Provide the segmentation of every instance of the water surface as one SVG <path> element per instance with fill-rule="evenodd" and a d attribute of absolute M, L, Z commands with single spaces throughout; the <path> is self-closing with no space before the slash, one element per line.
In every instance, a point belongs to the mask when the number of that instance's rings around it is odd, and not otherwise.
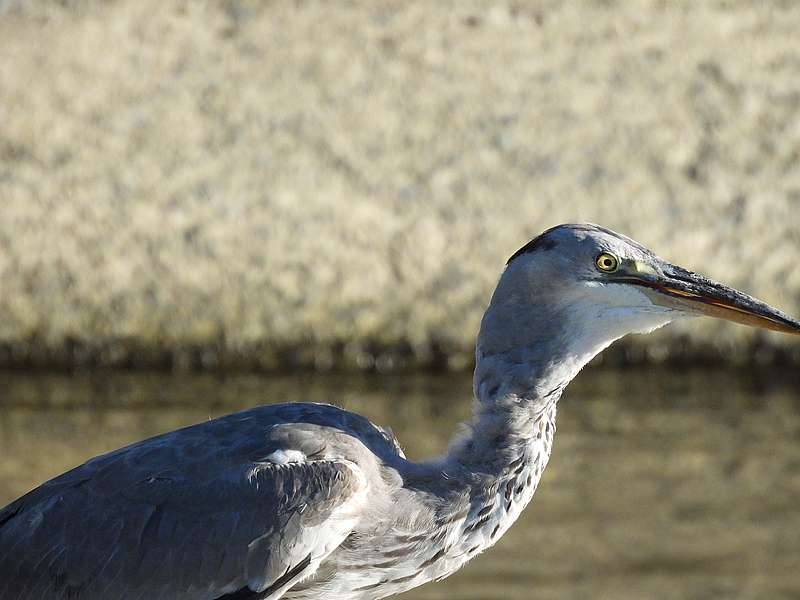
<path fill-rule="evenodd" d="M 522 518 L 499 543 L 445 582 L 423 586 L 403 596 L 406 600 L 461 599 L 702 599 L 711 598 L 764 599 L 800 598 L 800 374 L 788 371 L 587 371 L 569 388 L 560 405 L 555 449 L 536 496 Z M 95 454 L 174 428 L 261 403 L 304 400 L 336 403 L 393 428 L 412 459 L 443 451 L 457 422 L 466 418 L 470 408 L 470 383 L 468 374 L 425 376 L 175 376 L 159 374 L 1 374 L 0 389 L 0 505 Z"/>

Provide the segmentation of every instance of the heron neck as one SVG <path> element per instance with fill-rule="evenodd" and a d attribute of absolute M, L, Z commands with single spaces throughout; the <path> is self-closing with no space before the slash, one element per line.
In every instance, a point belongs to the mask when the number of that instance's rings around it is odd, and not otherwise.
<path fill-rule="evenodd" d="M 497 299 L 497 292 L 482 321 L 476 347 L 476 366 L 473 379 L 475 408 L 468 435 L 454 447 L 451 456 L 469 468 L 500 475 L 506 472 L 509 465 L 520 458 L 545 451 L 549 454 L 551 447 L 538 445 L 537 437 L 540 425 L 555 419 L 555 408 L 563 390 L 589 361 L 623 333 L 608 328 L 604 322 L 594 318 L 591 305 L 580 297 L 558 307 L 555 301 L 540 302 L 541 306 L 556 306 L 546 311 L 536 311 L 518 301 L 516 294 L 506 294 Z"/>
<path fill-rule="evenodd" d="M 450 468 L 446 470 L 449 478 L 460 482 L 460 493 L 469 500 L 467 511 L 455 513 L 463 519 L 458 540 L 446 555 L 458 560 L 467 560 L 482 550 L 494 544 L 517 519 L 533 497 L 553 447 L 557 402 L 563 389 L 576 373 L 563 368 L 563 363 L 513 362 L 506 355 L 482 356 L 479 347 L 475 379 L 476 398 L 473 420 L 467 425 L 467 432 L 453 443 L 447 459 Z M 455 519 L 455 515 L 449 515 L 445 522 Z M 453 510 L 448 500 L 446 511 Z"/>
<path fill-rule="evenodd" d="M 478 348 L 479 359 L 474 374 L 475 396 L 472 421 L 467 425 L 467 433 L 458 438 L 451 448 L 450 457 L 469 470 L 500 478 L 515 470 L 521 461 L 539 461 L 543 467 L 552 449 L 557 402 L 563 390 L 579 370 L 565 361 L 538 361 L 539 352 L 532 350 L 527 354 L 531 360 L 520 360 L 523 354 L 515 350 L 513 357 L 505 353 L 490 356 L 482 356 Z"/>
<path fill-rule="evenodd" d="M 495 543 L 514 522 L 532 499 L 553 448 L 557 403 L 563 390 L 586 363 L 613 340 L 592 328 L 575 327 L 575 322 L 520 310 L 515 305 L 493 301 L 483 320 L 476 349 L 476 365 L 473 382 L 475 400 L 473 417 L 465 432 L 452 443 L 442 472 L 446 474 L 448 492 L 457 488 L 459 498 L 467 498 L 467 509 L 447 495 L 441 509 L 444 516 L 441 523 L 453 523 L 459 532 L 458 541 L 445 554 L 456 562 L 466 560 Z"/>

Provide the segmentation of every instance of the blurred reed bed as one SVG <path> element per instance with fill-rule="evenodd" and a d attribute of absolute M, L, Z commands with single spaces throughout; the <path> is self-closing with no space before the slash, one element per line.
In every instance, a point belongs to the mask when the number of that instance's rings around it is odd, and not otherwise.
<path fill-rule="evenodd" d="M 789 2 L 414 2 L 204 2 L 11 0 L 0 6 L 0 366 L 107 366 L 191 369 L 342 369 L 390 371 L 421 368 L 468 369 L 479 319 L 506 258 L 539 231 L 561 221 L 594 221 L 628 234 L 670 260 L 718 278 L 794 313 L 800 313 L 800 62 L 796 58 L 800 5 Z M 800 363 L 797 340 L 712 322 L 699 321 L 666 329 L 645 345 L 631 338 L 607 362 L 662 362 Z"/>

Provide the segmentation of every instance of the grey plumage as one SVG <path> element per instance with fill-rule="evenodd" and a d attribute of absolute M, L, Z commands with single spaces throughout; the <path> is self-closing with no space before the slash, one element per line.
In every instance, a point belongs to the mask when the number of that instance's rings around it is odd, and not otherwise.
<path fill-rule="evenodd" d="M 335 408 L 291 405 L 254 409 L 167 434 L 94 459 L 22 497 L 1 512 L 0 546 L 3 550 L 0 584 L 1 598 L 85 597 L 90 598 L 215 598 L 249 586 L 253 589 L 270 588 L 291 568 L 317 552 L 320 537 L 333 547 L 348 535 L 350 522 L 345 515 L 335 517 L 363 494 L 365 483 L 348 461 L 329 458 L 314 440 L 317 419 L 348 421 Z M 316 461 L 279 465 L 261 461 L 266 454 L 284 444 L 318 452 Z M 340 436 L 334 428 L 325 428 L 329 438 Z M 284 426 L 290 422 L 303 423 L 302 429 Z M 331 438 L 326 449 L 334 449 L 337 440 Z"/>
<path fill-rule="evenodd" d="M 476 349 L 475 415 L 446 455 L 420 464 L 406 460 L 394 436 L 359 416 L 325 404 L 281 404 L 256 408 L 152 438 L 96 458 L 40 486 L 0 511 L 0 600 L 116 599 L 223 600 L 311 599 L 362 600 L 382 598 L 446 576 L 498 540 L 532 498 L 553 447 L 557 402 L 565 386 L 592 357 L 624 334 L 651 330 L 681 316 L 708 314 L 784 331 L 799 332 L 800 324 L 764 304 L 666 262 L 632 240 L 593 225 L 565 225 L 547 231 L 512 256 L 483 319 Z M 604 252 L 615 260 L 599 263 Z"/>

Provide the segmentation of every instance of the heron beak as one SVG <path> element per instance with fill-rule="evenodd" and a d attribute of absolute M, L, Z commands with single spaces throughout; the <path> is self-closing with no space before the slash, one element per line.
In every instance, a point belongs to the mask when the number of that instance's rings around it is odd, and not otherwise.
<path fill-rule="evenodd" d="M 653 290 L 648 294 L 655 303 L 682 311 L 724 319 L 751 326 L 800 335 L 800 322 L 763 302 L 727 286 L 671 264 L 665 262 L 660 265 L 660 272 L 629 278 L 628 281 Z"/>

